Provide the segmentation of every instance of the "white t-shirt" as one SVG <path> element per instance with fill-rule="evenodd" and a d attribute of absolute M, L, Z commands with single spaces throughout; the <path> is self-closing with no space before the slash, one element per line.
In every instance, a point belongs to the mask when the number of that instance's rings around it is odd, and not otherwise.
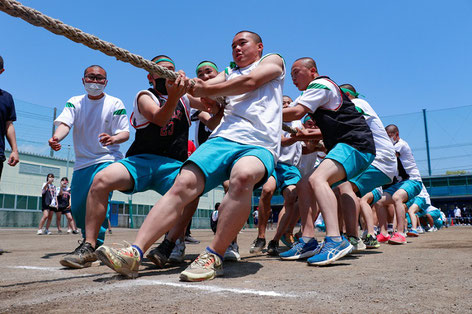
<path fill-rule="evenodd" d="M 141 90 L 136 94 L 133 105 L 133 110 L 132 114 L 131 119 L 135 125 L 133 127 L 137 129 L 145 128 L 151 122 L 142 115 L 139 110 L 138 103 L 138 99 L 141 94 L 145 94 L 152 98 L 152 99 L 159 107 L 160 103 L 159 100 L 153 93 L 148 90 Z M 180 100 L 184 107 L 185 111 L 185 115 L 190 127 L 191 123 L 190 118 L 190 101 L 187 95 L 183 95 Z M 167 101 L 168 95 L 158 95 L 162 100 Z"/>
<path fill-rule="evenodd" d="M 386 131 L 382 122 L 376 113 L 366 101 L 358 98 L 356 98 L 351 100 L 362 114 L 372 132 L 376 150 L 376 156 L 371 165 L 375 167 L 381 171 L 392 180 L 397 173 L 397 160 L 394 147 Z"/>
<path fill-rule="evenodd" d="M 331 110 L 337 110 L 342 105 L 343 101 L 342 97 L 337 86 L 327 79 L 321 78 L 311 82 L 306 90 L 298 97 L 295 100 L 291 105 L 295 105 L 299 104 L 309 109 L 309 113 L 313 113 L 319 108 Z M 329 89 L 321 88 L 309 88 L 313 84 L 322 84 Z"/>
<path fill-rule="evenodd" d="M 299 166 L 298 166 L 301 173 L 302 177 L 309 174 L 319 165 L 326 155 L 324 152 L 315 152 L 317 151 L 307 154 L 302 154 L 300 158 Z M 302 143 L 302 147 L 307 145 L 303 142 L 300 143 Z"/>
<path fill-rule="evenodd" d="M 409 180 L 421 181 L 421 176 L 416 164 L 415 160 L 410 147 L 407 142 L 400 138 L 397 143 L 394 144 L 395 151 L 399 154 L 399 158 L 406 172 L 409 176 Z"/>
<path fill-rule="evenodd" d="M 461 209 L 457 207 L 454 209 L 454 216 L 457 217 L 461 217 Z"/>
<path fill-rule="evenodd" d="M 274 79 L 255 90 L 239 95 L 226 97 L 227 103 L 224 110 L 224 115 L 220 124 L 209 137 L 222 137 L 239 143 L 263 147 L 269 150 L 274 156 L 274 162 L 277 162 L 280 150 L 280 146 L 282 130 L 282 109 L 283 95 L 282 93 L 285 75 L 285 64 L 284 62 L 282 75 Z M 230 80 L 243 75 L 247 75 L 258 66 L 261 61 L 269 55 L 266 55 L 259 60 L 244 68 L 230 69 L 225 70 L 226 80 Z"/>
<path fill-rule="evenodd" d="M 293 144 L 288 146 L 281 146 L 279 160 L 277 161 L 286 163 L 298 167 L 302 153 L 302 145 L 300 141 L 298 141 Z M 287 125 L 293 128 L 301 128 L 302 124 L 300 120 L 295 120 L 291 122 L 286 122 Z M 285 137 L 290 137 L 290 133 L 282 131 L 282 135 Z"/>
<path fill-rule="evenodd" d="M 119 150 L 119 144 L 115 144 L 108 146 L 103 146 L 99 141 L 98 135 L 102 133 L 106 133 L 112 136 L 125 131 L 129 132 L 129 125 L 126 110 L 121 100 L 115 97 L 105 94 L 105 96 L 98 100 L 90 100 L 87 95 L 76 96 L 69 99 L 63 111 L 53 123 L 57 126 L 63 123 L 73 129 L 73 140 L 76 159 L 74 170 L 79 170 L 100 163 L 122 159 L 123 155 Z"/>
<path fill-rule="evenodd" d="M 427 190 L 423 183 L 422 185 L 422 189 L 420 193 L 419 192 L 418 197 L 420 197 L 424 198 L 427 204 L 431 204 L 430 196 L 428 192 L 427 191 Z"/>

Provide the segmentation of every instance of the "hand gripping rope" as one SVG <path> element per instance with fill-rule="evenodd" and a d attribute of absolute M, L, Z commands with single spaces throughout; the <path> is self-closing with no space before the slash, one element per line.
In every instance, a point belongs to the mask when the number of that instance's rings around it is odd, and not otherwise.
<path fill-rule="evenodd" d="M 65 24 L 59 20 L 50 17 L 32 8 L 24 6 L 20 2 L 12 0 L 0 0 L 0 10 L 14 17 L 18 17 L 33 25 L 44 28 L 55 34 L 64 36 L 73 41 L 84 45 L 92 49 L 100 51 L 109 56 L 115 57 L 118 60 L 128 63 L 152 73 L 156 74 L 165 79 L 174 80 L 177 78 L 178 74 L 154 63 L 138 55 L 132 53 L 109 42 L 102 40 L 95 36 L 84 32 L 77 28 Z M 296 133 L 296 131 L 283 123 L 282 129 L 291 133 Z M 217 101 L 221 104 L 225 103 L 224 99 L 218 97 Z M 195 82 L 191 80 L 192 86 Z"/>

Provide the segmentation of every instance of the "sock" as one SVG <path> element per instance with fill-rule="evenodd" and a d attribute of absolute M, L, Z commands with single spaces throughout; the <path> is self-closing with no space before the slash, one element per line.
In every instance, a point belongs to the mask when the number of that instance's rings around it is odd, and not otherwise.
<path fill-rule="evenodd" d="M 206 251 L 216 255 L 222 260 L 223 260 L 223 257 L 219 254 L 213 250 L 209 247 L 207 245 L 206 250 Z"/>
<path fill-rule="evenodd" d="M 140 248 L 136 245 L 132 245 L 132 247 L 136 248 L 140 255 L 140 258 L 142 261 L 143 257 L 143 251 L 140 249 L 142 248 Z"/>
<path fill-rule="evenodd" d="M 335 242 L 341 242 L 343 240 L 341 236 L 332 236 L 328 237 L 327 235 L 327 239 L 328 238 Z"/>
<path fill-rule="evenodd" d="M 303 236 L 300 238 L 302 238 L 304 243 L 308 243 L 311 239 L 315 239 L 312 237 L 307 237 Z"/>

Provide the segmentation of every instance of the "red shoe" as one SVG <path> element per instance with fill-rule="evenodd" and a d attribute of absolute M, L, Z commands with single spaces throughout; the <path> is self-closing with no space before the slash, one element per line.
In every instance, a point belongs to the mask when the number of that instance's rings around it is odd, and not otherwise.
<path fill-rule="evenodd" d="M 389 244 L 393 244 L 397 245 L 398 244 L 405 244 L 407 242 L 405 237 L 398 232 L 397 232 L 393 234 L 393 235 L 388 241 Z"/>
<path fill-rule="evenodd" d="M 380 243 L 384 243 L 388 241 L 389 241 L 390 237 L 390 235 L 385 236 L 381 233 L 377 235 L 377 241 Z"/>

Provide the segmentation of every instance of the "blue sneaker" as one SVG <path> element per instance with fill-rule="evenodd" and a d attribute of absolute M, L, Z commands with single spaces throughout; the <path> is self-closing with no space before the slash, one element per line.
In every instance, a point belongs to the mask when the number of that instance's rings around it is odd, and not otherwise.
<path fill-rule="evenodd" d="M 349 253 L 352 248 L 352 246 L 348 240 L 343 237 L 341 242 L 336 242 L 331 239 L 331 237 L 326 237 L 318 253 L 307 260 L 308 264 L 311 265 L 320 266 L 327 265 L 341 258 Z"/>
<path fill-rule="evenodd" d="M 302 259 L 313 256 L 318 245 L 318 244 L 317 240 L 313 238 L 307 243 L 304 242 L 302 238 L 300 238 L 298 242 L 293 245 L 291 249 L 285 252 L 279 254 L 282 260 L 293 260 Z"/>

